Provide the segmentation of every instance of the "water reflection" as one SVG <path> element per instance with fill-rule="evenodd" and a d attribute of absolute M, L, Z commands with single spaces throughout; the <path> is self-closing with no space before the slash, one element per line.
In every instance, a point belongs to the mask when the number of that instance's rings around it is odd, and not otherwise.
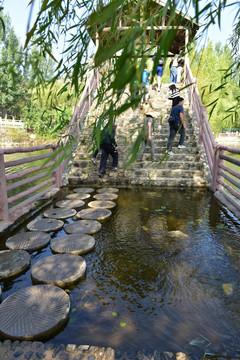
<path fill-rule="evenodd" d="M 209 193 L 204 191 L 152 190 L 136 190 L 121 190 L 111 218 L 103 222 L 102 230 L 96 236 L 96 249 L 84 257 L 87 263 L 86 279 L 71 287 L 70 295 L 72 307 L 70 319 L 66 327 L 50 341 L 57 343 L 70 343 L 109 346 L 127 351 L 135 351 L 140 349 L 166 351 L 188 351 L 198 358 L 206 349 L 213 352 L 232 356 L 236 355 L 240 338 L 239 332 L 240 318 L 240 283 L 239 279 L 240 267 L 240 248 L 239 241 L 240 223 L 229 216 Z M 20 286 L 29 285 L 31 275 L 27 272 L 11 284 L 11 289 L 5 288 L 4 298 Z M 38 259 L 51 254 L 49 247 L 32 256 L 32 264 Z M 64 235 L 64 230 L 52 234 L 52 238 Z M 68 219 L 65 223 L 69 223 L 75 219 Z"/>

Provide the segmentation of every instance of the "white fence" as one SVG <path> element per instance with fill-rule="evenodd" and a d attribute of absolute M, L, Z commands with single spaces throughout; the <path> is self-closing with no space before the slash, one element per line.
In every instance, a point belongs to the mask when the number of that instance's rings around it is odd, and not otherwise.
<path fill-rule="evenodd" d="M 25 124 L 20 120 L 13 119 L 1 118 L 0 116 L 0 128 L 19 128 L 23 129 L 25 128 Z"/>

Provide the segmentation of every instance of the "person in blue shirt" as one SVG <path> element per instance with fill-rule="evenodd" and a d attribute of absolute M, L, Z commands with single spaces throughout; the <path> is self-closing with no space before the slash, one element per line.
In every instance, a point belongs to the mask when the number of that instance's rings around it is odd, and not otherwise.
<path fill-rule="evenodd" d="M 173 155 L 172 148 L 172 143 L 177 133 L 178 131 L 180 135 L 180 137 L 178 147 L 179 148 L 185 148 L 184 143 L 185 134 L 185 130 L 187 129 L 184 119 L 184 110 L 183 108 L 184 100 L 181 96 L 178 99 L 178 104 L 172 107 L 169 120 L 170 132 L 166 151 L 169 155 Z"/>
<path fill-rule="evenodd" d="M 147 65 L 145 65 L 145 68 L 142 75 L 142 84 L 143 96 L 142 96 L 140 108 L 142 109 L 143 107 L 144 101 L 146 105 L 147 103 L 148 105 L 149 95 L 149 90 L 150 84 L 149 86 L 150 73 L 147 69 Z"/>
<path fill-rule="evenodd" d="M 164 63 L 162 58 L 161 60 L 160 58 L 159 63 L 156 70 L 157 80 L 157 85 L 158 83 L 157 90 L 159 93 L 161 86 L 161 78 L 163 74 L 163 69 Z"/>

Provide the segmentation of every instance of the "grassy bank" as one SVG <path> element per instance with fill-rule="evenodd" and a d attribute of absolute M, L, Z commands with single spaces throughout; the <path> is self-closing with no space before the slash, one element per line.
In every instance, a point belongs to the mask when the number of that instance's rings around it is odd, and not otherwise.
<path fill-rule="evenodd" d="M 48 137 L 41 137 L 31 133 L 27 133 L 27 132 L 21 129 L 2 129 L 4 128 L 0 129 L 0 147 L 3 148 L 8 148 L 20 146 L 31 146 L 42 145 L 52 143 L 54 143 L 58 140 Z"/>

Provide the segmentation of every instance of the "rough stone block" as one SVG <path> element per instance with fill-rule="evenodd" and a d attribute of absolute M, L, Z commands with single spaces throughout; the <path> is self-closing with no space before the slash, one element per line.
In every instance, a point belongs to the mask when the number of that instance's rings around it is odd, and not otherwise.
<path fill-rule="evenodd" d="M 68 344 L 66 347 L 66 351 L 70 352 L 74 352 L 76 350 L 77 346 L 74 344 Z"/>

